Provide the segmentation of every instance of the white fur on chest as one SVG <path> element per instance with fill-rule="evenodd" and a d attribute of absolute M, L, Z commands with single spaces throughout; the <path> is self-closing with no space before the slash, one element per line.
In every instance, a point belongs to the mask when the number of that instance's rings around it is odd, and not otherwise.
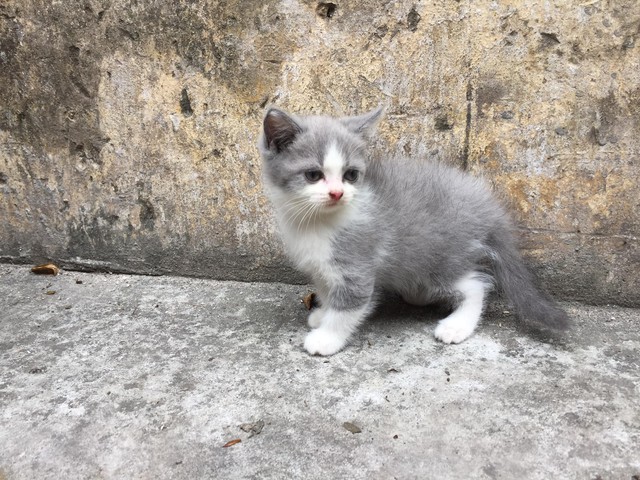
<path fill-rule="evenodd" d="M 360 222 L 365 222 L 370 220 L 369 212 L 367 207 L 372 197 L 371 192 L 367 189 L 362 189 L 359 193 L 359 198 L 333 214 L 329 215 L 321 215 L 314 220 L 303 224 L 290 221 L 292 216 L 286 216 L 288 203 L 291 198 L 274 188 L 268 188 L 267 191 L 274 205 L 281 235 L 287 254 L 300 270 L 309 275 L 315 280 L 322 280 L 326 283 L 340 282 L 341 277 L 338 267 L 333 260 L 333 241 L 347 225 L 355 225 Z"/>
<path fill-rule="evenodd" d="M 332 256 L 332 242 L 334 234 L 333 229 L 327 228 L 319 228 L 309 231 L 300 232 L 283 222 L 280 225 L 282 236 L 288 254 L 291 258 L 302 271 L 313 276 L 326 270 L 333 270 L 330 268 Z"/>

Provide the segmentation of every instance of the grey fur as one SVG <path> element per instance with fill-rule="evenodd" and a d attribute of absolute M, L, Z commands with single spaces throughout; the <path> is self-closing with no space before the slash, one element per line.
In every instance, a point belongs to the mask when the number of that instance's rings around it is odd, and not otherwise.
<path fill-rule="evenodd" d="M 563 330 L 570 324 L 566 313 L 557 307 L 551 298 L 537 289 L 516 248 L 511 221 L 503 207 L 494 199 L 486 185 L 480 180 L 451 167 L 416 159 L 398 157 L 375 160 L 368 158 L 365 141 L 372 133 L 382 110 L 377 110 L 361 116 L 343 119 L 320 116 L 293 116 L 272 108 L 265 115 L 265 126 L 258 145 L 264 161 L 264 180 L 269 187 L 294 194 L 306 185 L 304 171 L 321 167 L 327 146 L 333 143 L 338 145 L 348 164 L 361 172 L 356 187 L 373 192 L 372 200 L 358 207 L 370 221 L 345 225 L 333 238 L 331 262 L 344 280 L 337 285 L 323 285 L 321 279 L 315 279 L 323 304 L 338 310 L 350 310 L 371 304 L 376 290 L 385 289 L 397 292 L 410 302 L 424 304 L 440 301 L 456 302 L 455 283 L 471 272 L 477 272 L 476 277 L 495 282 L 513 304 L 519 316 L 540 326 Z M 286 125 L 281 132 L 273 126 Z"/>

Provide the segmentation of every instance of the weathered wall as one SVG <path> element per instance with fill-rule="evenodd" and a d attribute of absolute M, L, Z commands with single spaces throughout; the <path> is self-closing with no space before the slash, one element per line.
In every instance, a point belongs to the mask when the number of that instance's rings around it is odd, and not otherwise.
<path fill-rule="evenodd" d="M 0 5 L 0 259 L 27 262 L 51 259 L 68 266 L 151 273 L 171 273 L 241 279 L 301 280 L 284 263 L 267 203 L 261 192 L 259 160 L 254 146 L 264 106 L 270 102 L 295 111 L 353 114 L 383 103 L 389 106 L 376 146 L 378 150 L 418 155 L 457 164 L 488 177 L 510 205 L 523 228 L 523 246 L 528 259 L 554 292 L 567 298 L 640 305 L 640 165 L 640 6 L 636 0 L 547 1 L 481 0 L 386 1 L 230 0 L 90 0 L 67 2 L 44 0 L 4 0 Z"/>

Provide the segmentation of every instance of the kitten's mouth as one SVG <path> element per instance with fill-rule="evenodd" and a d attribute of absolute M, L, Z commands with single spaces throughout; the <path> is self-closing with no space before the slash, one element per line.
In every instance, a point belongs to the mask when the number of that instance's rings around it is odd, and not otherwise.
<path fill-rule="evenodd" d="M 325 207 L 330 209 L 334 209 L 345 204 L 346 203 L 340 200 L 327 200 L 324 205 Z"/>

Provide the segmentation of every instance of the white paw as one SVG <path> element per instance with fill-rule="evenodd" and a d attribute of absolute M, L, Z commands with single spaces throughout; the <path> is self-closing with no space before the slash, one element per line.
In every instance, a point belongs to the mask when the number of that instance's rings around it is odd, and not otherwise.
<path fill-rule="evenodd" d="M 434 332 L 435 338 L 447 344 L 455 343 L 459 343 L 470 337 L 474 330 L 474 327 L 463 321 L 455 320 L 447 318 L 439 322 L 439 323 Z"/>
<path fill-rule="evenodd" d="M 312 328 L 316 328 L 321 326 L 324 315 L 325 312 L 320 308 L 317 308 L 309 315 L 308 320 L 308 325 Z"/>
<path fill-rule="evenodd" d="M 344 347 L 348 339 L 330 330 L 319 328 L 318 329 L 311 331 L 307 336 L 304 343 L 304 347 L 309 354 L 326 356 L 336 353 Z"/>

